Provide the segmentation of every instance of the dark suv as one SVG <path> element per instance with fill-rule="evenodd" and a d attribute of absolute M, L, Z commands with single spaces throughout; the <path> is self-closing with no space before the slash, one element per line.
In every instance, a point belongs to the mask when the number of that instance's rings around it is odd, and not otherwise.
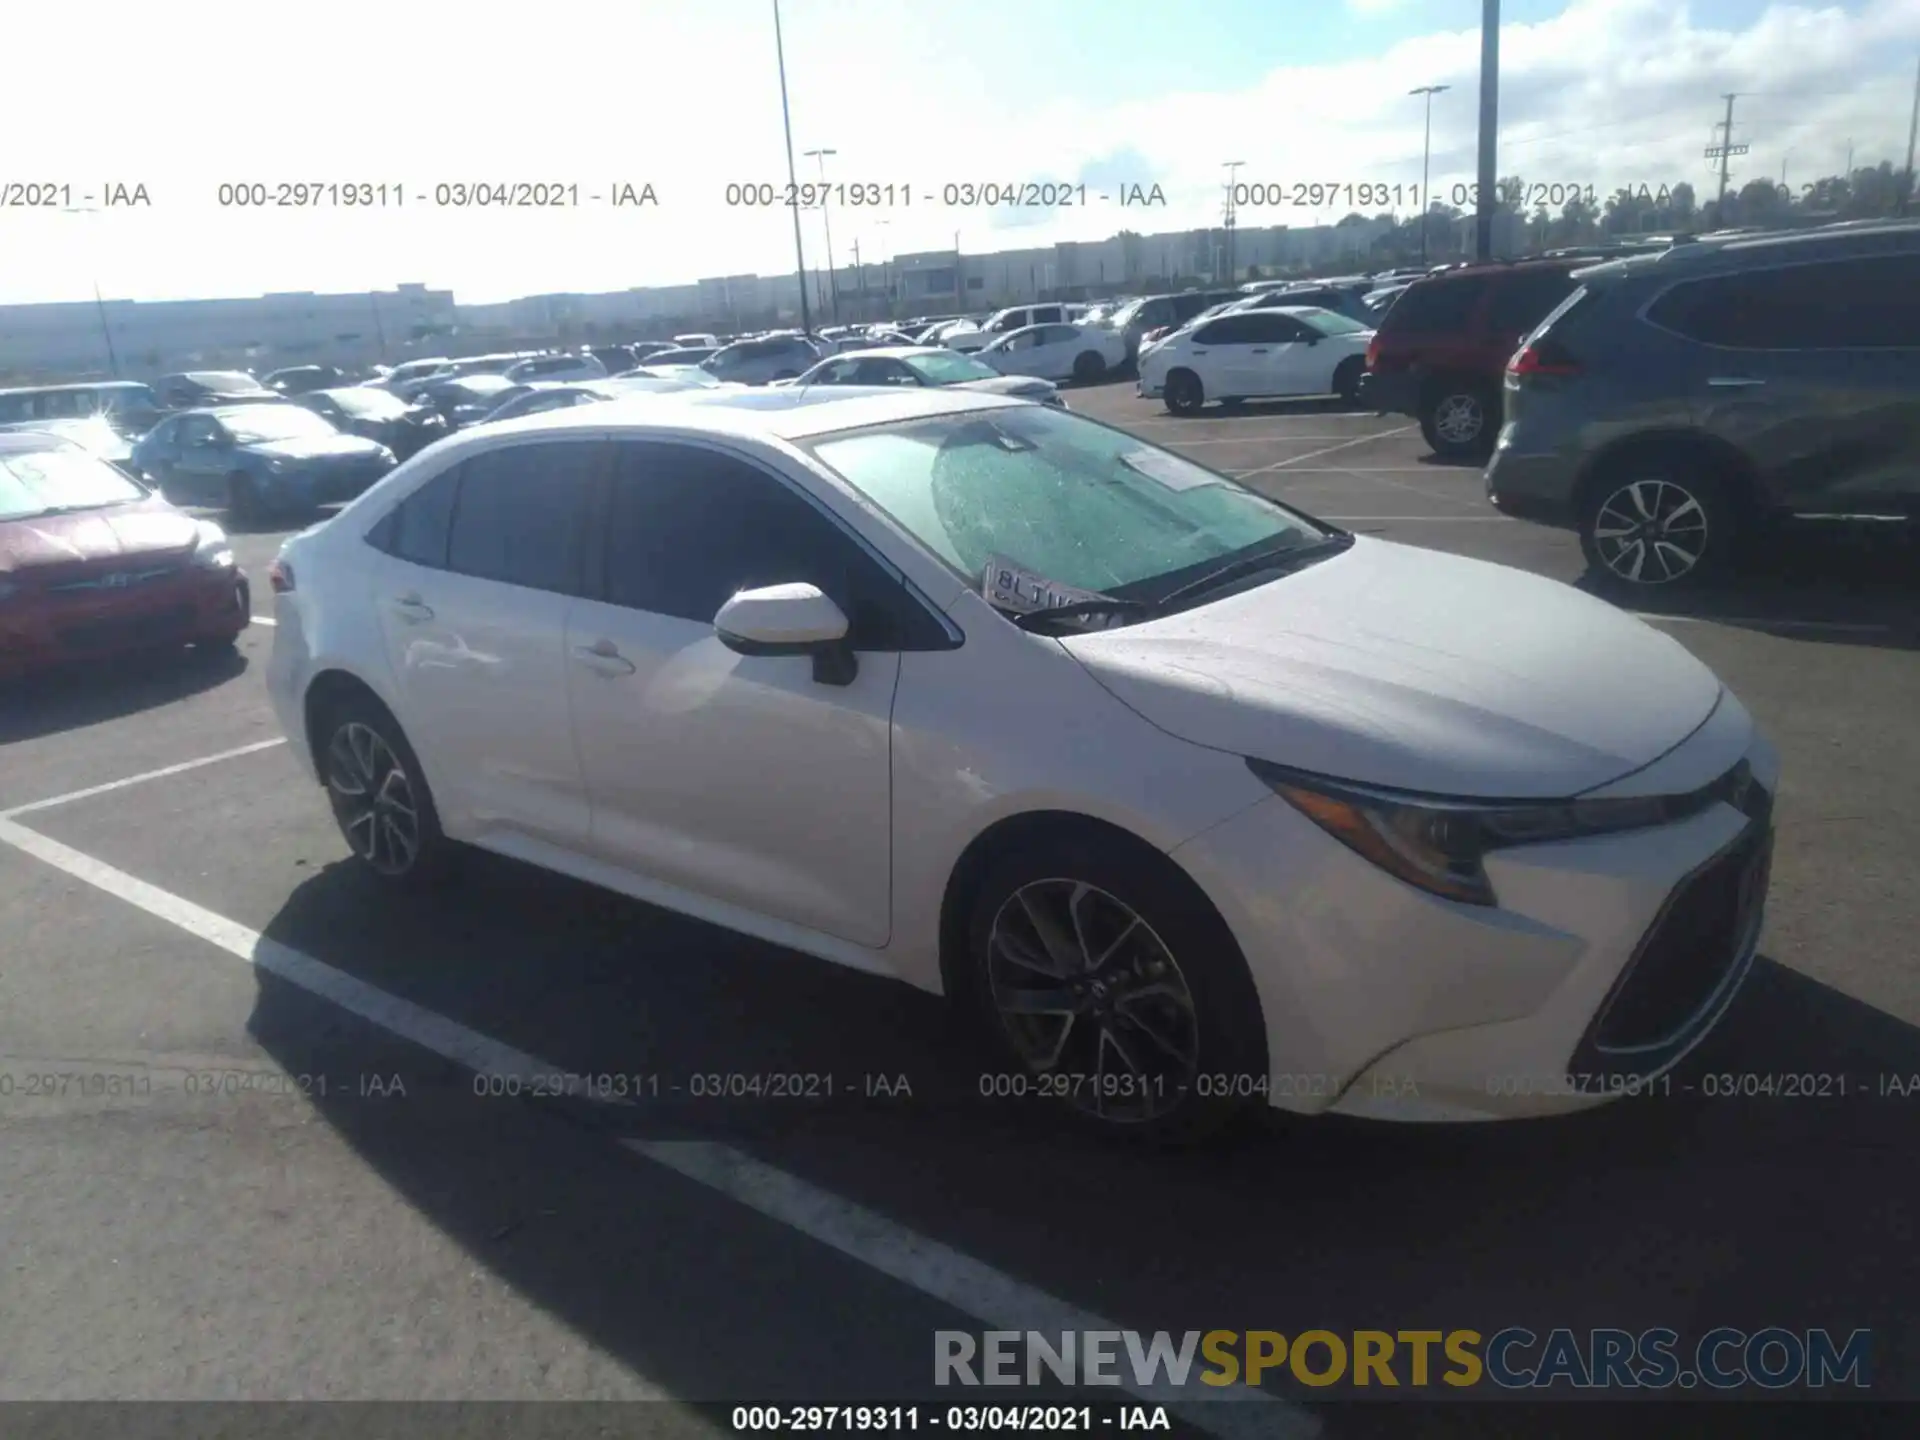
<path fill-rule="evenodd" d="M 1178 328 L 1215 305 L 1248 298 L 1237 289 L 1191 290 L 1178 293 L 1150 296 L 1129 301 L 1113 314 L 1106 323 L 1122 333 L 1126 343 L 1128 363 L 1136 361 L 1142 337 L 1151 332 Z"/>
<path fill-rule="evenodd" d="M 1574 290 L 1573 271 L 1591 260 L 1557 259 L 1471 265 L 1440 272 L 1414 282 L 1379 320 L 1360 397 L 1365 406 L 1418 419 L 1426 442 L 1436 454 L 1451 459 L 1484 459 L 1501 424 L 1502 373 L 1520 340 Z"/>
<path fill-rule="evenodd" d="M 1505 513 L 1579 530 L 1588 562 L 1601 578 L 1632 588 L 1670 585 L 1705 576 L 1728 559 L 1740 535 L 1760 524 L 1791 518 L 1870 520 L 1910 525 L 1920 518 L 1920 223 L 1890 223 L 1685 243 L 1660 255 L 1612 262 L 1579 272 L 1579 288 L 1526 339 L 1505 374 L 1506 423 L 1484 480 L 1489 498 Z"/>

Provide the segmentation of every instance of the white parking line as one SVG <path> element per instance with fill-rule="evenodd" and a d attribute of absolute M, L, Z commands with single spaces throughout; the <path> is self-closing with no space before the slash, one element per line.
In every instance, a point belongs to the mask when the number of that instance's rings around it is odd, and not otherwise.
<path fill-rule="evenodd" d="M 1253 470 L 1242 472 L 1241 478 L 1252 475 L 1268 473 L 1355 446 L 1406 433 L 1418 428 L 1412 424 L 1398 428 L 1349 440 L 1298 456 L 1276 462 Z"/>
<path fill-rule="evenodd" d="M 277 737 L 102 784 L 13 807 L 0 812 L 0 821 L 33 812 L 48 809 L 214 764 L 286 744 L 285 737 Z"/>
<path fill-rule="evenodd" d="M 719 1193 L 996 1328 L 1021 1331 L 1116 1330 L 1122 1328 L 891 1220 L 722 1143 L 624 1140 L 622 1147 Z M 563 1069 L 361 980 L 300 951 L 15 822 L 0 815 L 0 841 L 451 1062 L 483 1075 L 529 1078 Z M 1310 1413 L 1278 1397 L 1237 1386 L 1204 1398 L 1165 1383 L 1119 1387 L 1147 1403 L 1169 1406 L 1195 1427 L 1230 1440 L 1318 1436 L 1321 1426 Z M 39 809 L 250 752 L 256 745 L 26 807 Z"/>

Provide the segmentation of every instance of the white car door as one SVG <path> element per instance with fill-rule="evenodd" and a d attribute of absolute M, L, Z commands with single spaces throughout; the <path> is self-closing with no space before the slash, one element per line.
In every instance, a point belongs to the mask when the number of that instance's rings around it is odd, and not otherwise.
<path fill-rule="evenodd" d="M 1294 317 L 1275 310 L 1246 311 L 1254 341 L 1247 352 L 1250 368 L 1244 394 L 1257 396 L 1326 394 L 1331 363 L 1323 359 L 1330 353 L 1321 334 Z"/>
<path fill-rule="evenodd" d="M 512 831 L 572 848 L 585 846 L 590 814 L 567 707 L 566 617 L 580 588 L 582 542 L 594 474 L 605 450 L 592 440 L 541 440 L 482 451 L 413 492 L 372 533 L 384 555 L 375 568 L 375 598 L 397 691 L 399 718 L 422 761 L 446 826 L 456 837 L 479 840 Z"/>
<path fill-rule="evenodd" d="M 1071 379 L 1075 360 L 1084 349 L 1098 349 L 1097 344 L 1082 345 L 1079 327 L 1061 323 L 1044 325 L 1040 330 L 1038 341 L 1032 353 L 1031 368 L 1025 372 L 1050 380 Z"/>
<path fill-rule="evenodd" d="M 982 354 L 981 358 L 1002 374 L 1011 375 L 1035 375 L 1041 373 L 1034 368 L 1042 331 L 1041 327 L 1030 327 L 1013 333 Z"/>
<path fill-rule="evenodd" d="M 1199 376 L 1206 396 L 1211 399 L 1239 397 L 1259 393 L 1258 356 L 1253 353 L 1257 347 L 1254 337 L 1258 329 L 1255 315 L 1250 312 L 1235 312 L 1221 316 L 1198 327 L 1189 339 L 1187 363 Z"/>
<path fill-rule="evenodd" d="M 614 865 L 665 886 L 869 947 L 884 946 L 891 932 L 891 713 L 901 654 L 888 638 L 888 587 L 909 598 L 873 557 L 799 491 L 754 461 L 691 441 L 617 441 L 601 532 L 605 551 L 598 597 L 575 606 L 567 635 L 574 735 L 591 793 L 594 850 Z M 713 616 L 738 590 L 796 580 L 815 583 L 849 614 L 859 664 L 850 684 L 818 679 L 807 657 L 748 657 L 727 648 L 714 633 Z"/>

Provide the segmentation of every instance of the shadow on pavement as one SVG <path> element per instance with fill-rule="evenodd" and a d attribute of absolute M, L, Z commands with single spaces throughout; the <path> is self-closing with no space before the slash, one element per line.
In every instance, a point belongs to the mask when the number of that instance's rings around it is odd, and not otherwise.
<path fill-rule="evenodd" d="M 117 656 L 90 666 L 66 668 L 0 681 L 0 744 L 13 743 L 80 728 L 158 708 L 218 686 L 247 670 L 247 660 L 234 649 L 180 647 L 129 656 Z"/>
<path fill-rule="evenodd" d="M 1818 528 L 1808 525 L 1756 539 L 1728 578 L 1684 590 L 1629 593 L 1590 570 L 1577 583 L 1579 587 L 1642 613 L 1701 619 L 1795 639 L 1903 650 L 1920 649 L 1920 546 L 1912 537 L 1850 527 Z"/>
<path fill-rule="evenodd" d="M 1550 1122 L 1423 1128 L 1274 1116 L 1213 1151 L 1165 1154 L 1092 1140 L 1028 1102 L 984 1098 L 982 1054 L 938 1000 L 490 857 L 474 856 L 444 895 L 403 900 L 336 864 L 296 890 L 267 933 L 343 971 L 579 1076 L 625 1076 L 633 1108 L 488 1098 L 470 1076 L 263 972 L 251 1029 L 288 1072 L 335 1077 L 317 1109 L 419 1212 L 519 1290 L 659 1386 L 690 1400 L 954 1397 L 931 1388 L 931 1329 L 986 1327 L 608 1143 L 615 1138 L 720 1140 L 1117 1324 L 1143 1330 L 1425 1328 L 1673 1327 L 1689 1342 L 1717 1325 L 1874 1331 L 1873 1395 L 1920 1396 L 1912 1299 L 1920 1280 L 1912 1207 L 1920 1172 L 1920 1031 L 1765 960 L 1725 1022 L 1661 1094 Z M 1327 1392 L 1300 1390 L 1334 1440 L 1392 1434 L 1620 1434 L 1585 1412 L 1474 1404 L 1430 1391 L 1408 1405 L 1327 1402 Z M 712 1099 L 696 1076 L 832 1076 L 834 1095 Z M 349 1076 L 402 1074 L 405 1100 L 358 1095 Z M 1634 1432 L 1702 1434 L 1699 1412 L 1677 1429 L 1636 1419 Z M 1821 1094 L 1786 1099 L 1779 1076 L 1845 1078 L 1789 1082 Z"/>

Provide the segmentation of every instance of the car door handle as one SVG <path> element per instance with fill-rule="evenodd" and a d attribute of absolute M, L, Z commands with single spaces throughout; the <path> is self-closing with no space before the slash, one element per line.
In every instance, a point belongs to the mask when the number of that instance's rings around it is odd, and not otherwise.
<path fill-rule="evenodd" d="M 636 667 L 633 662 L 622 656 L 611 641 L 603 639 L 590 644 L 573 646 L 572 655 L 577 662 L 606 676 L 629 675 L 635 673 Z"/>
<path fill-rule="evenodd" d="M 1259 347 L 1251 349 L 1250 353 L 1258 355 L 1270 353 L 1268 347 Z"/>
<path fill-rule="evenodd" d="M 1712 388 L 1750 388 L 1764 386 L 1767 382 L 1760 378 L 1716 376 L 1708 378 L 1707 383 Z"/>
<path fill-rule="evenodd" d="M 391 606 L 402 618 L 414 623 L 424 622 L 434 617 L 434 610 L 424 603 L 418 593 L 409 593 L 392 598 Z"/>

